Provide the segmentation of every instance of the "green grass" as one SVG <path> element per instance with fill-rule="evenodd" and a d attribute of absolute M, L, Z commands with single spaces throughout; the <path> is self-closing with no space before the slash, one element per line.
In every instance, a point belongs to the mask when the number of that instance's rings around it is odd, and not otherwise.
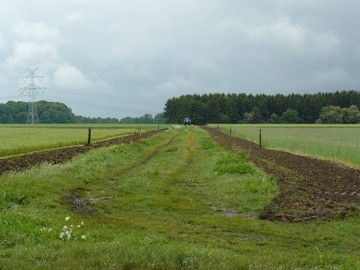
<path fill-rule="evenodd" d="M 67 164 L 51 166 L 46 164 L 22 173 L 10 173 L 0 177 L 0 269 L 7 269 L 312 269 L 359 269 L 360 232 L 359 227 L 360 214 L 356 213 L 346 219 L 327 222 L 311 222 L 304 224 L 290 224 L 260 220 L 256 216 L 279 193 L 275 181 L 253 166 L 242 153 L 236 155 L 215 144 L 206 132 L 193 126 L 167 131 L 133 145 L 121 145 L 92 151 L 87 154 L 79 156 Z M 225 161 L 235 164 L 246 164 L 251 170 L 217 170 Z M 64 226 L 70 227 L 74 225 L 70 241 L 58 238 Z M 74 212 L 68 209 L 76 204 L 83 205 Z M 77 227 L 83 220 L 84 226 Z M 97 213 L 89 216 L 83 213 Z M 64 221 L 68 215 L 70 220 Z M 80 238 L 86 235 L 86 240 Z"/>
<path fill-rule="evenodd" d="M 288 151 L 295 152 L 307 155 L 317 156 L 321 158 L 339 161 L 353 166 L 360 167 L 360 156 L 357 151 L 360 149 L 360 125 L 220 125 L 220 127 L 225 133 L 230 133 L 230 128 L 233 136 L 237 136 L 259 143 L 259 130 L 261 127 L 262 133 L 262 145 L 267 148 L 283 149 Z"/>
<path fill-rule="evenodd" d="M 140 126 L 131 125 L 99 124 L 92 125 L 78 124 L 69 124 L 67 125 L 59 124 L 21 125 L 0 125 L 0 157 L 25 153 L 27 152 L 73 145 L 83 145 L 87 143 L 88 133 L 88 127 L 92 127 L 92 141 L 101 140 L 117 136 L 121 136 L 133 133 L 134 132 L 142 132 L 151 129 L 157 129 L 157 126 L 153 125 L 143 125 L 140 131 Z"/>

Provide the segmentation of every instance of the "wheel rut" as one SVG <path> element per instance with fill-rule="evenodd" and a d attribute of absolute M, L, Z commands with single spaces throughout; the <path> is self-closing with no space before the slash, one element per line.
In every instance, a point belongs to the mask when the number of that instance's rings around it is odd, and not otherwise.
<path fill-rule="evenodd" d="M 162 144 L 158 146 L 151 150 L 151 152 L 147 153 L 140 161 L 127 167 L 123 169 L 119 172 L 120 175 L 123 174 L 129 173 L 142 166 L 144 166 L 152 160 L 164 149 L 172 144 L 179 135 L 179 132 L 171 137 Z"/>

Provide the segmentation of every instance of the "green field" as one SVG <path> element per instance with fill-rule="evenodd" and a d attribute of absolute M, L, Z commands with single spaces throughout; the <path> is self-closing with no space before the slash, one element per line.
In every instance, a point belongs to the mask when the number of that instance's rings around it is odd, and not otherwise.
<path fill-rule="evenodd" d="M 81 124 L 67 124 L 65 125 L 57 124 L 24 125 L 16 124 L 18 125 L 0 125 L 0 157 L 19 154 L 46 149 L 74 145 L 83 145 L 87 143 L 88 137 L 88 128 L 92 127 L 92 141 L 97 141 L 117 136 L 121 136 L 134 133 L 135 132 L 140 132 L 152 129 L 157 129 L 158 125 L 134 125 L 102 124 L 93 124 L 89 125 Z"/>
<path fill-rule="evenodd" d="M 276 181 L 255 167 L 243 153 L 231 153 L 213 142 L 206 132 L 196 127 L 180 127 L 170 129 L 133 145 L 121 145 L 95 150 L 75 158 L 62 166 L 45 164 L 22 173 L 8 173 L 0 177 L 0 269 L 311 269 L 360 269 L 360 232 L 359 227 L 360 213 L 356 212 L 344 220 L 320 221 L 294 224 L 261 220 L 256 216 L 279 193 Z"/>
<path fill-rule="evenodd" d="M 243 138 L 259 143 L 259 129 L 262 129 L 262 145 L 267 148 L 281 149 L 302 154 L 320 157 L 321 158 L 334 160 L 348 164 L 353 166 L 360 167 L 360 156 L 358 152 L 360 148 L 360 125 L 218 125 L 225 133 L 229 134 L 231 128 L 231 135 Z M 216 129 L 217 125 L 210 125 Z"/>

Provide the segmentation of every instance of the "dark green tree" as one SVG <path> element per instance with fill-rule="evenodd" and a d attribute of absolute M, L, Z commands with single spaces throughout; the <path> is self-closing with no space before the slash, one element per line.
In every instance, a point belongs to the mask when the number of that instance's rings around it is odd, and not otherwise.
<path fill-rule="evenodd" d="M 287 109 L 282 115 L 280 120 L 282 123 L 291 124 L 291 123 L 296 124 L 301 123 L 302 120 L 301 119 L 299 116 L 299 114 L 296 110 L 292 109 Z"/>

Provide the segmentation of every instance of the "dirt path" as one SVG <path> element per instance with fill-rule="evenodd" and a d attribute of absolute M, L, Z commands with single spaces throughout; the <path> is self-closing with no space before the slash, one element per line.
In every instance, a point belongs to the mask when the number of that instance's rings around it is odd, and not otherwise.
<path fill-rule="evenodd" d="M 270 220 L 278 220 L 294 222 L 313 220 L 327 220 L 346 216 L 352 211 L 360 209 L 360 170 L 350 168 L 340 164 L 314 158 L 301 156 L 282 151 L 260 149 L 258 145 L 249 141 L 227 135 L 216 129 L 212 129 L 206 128 L 206 129 L 218 143 L 225 145 L 231 149 L 242 149 L 248 151 L 251 159 L 257 166 L 276 178 L 280 187 L 280 194 L 264 211 L 260 217 Z"/>
<path fill-rule="evenodd" d="M 105 147 L 118 144 L 128 144 L 137 142 L 141 139 L 149 137 L 158 132 L 156 131 L 150 131 L 139 134 L 135 134 L 121 137 L 113 138 L 113 139 L 96 142 L 91 145 L 68 147 L 25 154 L 23 155 L 0 159 L 0 175 L 6 172 L 11 171 L 20 171 L 28 169 L 33 166 L 41 164 L 46 162 L 53 164 L 63 163 L 71 159 L 75 156 L 89 151 L 96 148 Z"/>

